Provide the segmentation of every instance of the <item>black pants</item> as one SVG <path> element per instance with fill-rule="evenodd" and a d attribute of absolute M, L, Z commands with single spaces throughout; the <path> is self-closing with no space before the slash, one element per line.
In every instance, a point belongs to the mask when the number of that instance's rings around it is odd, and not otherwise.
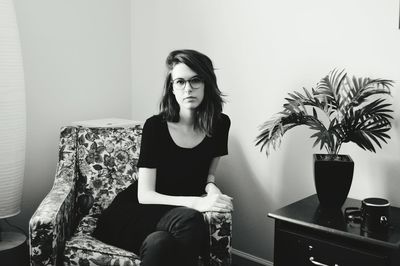
<path fill-rule="evenodd" d="M 143 242 L 140 250 L 141 266 L 179 265 L 186 266 L 194 266 L 198 265 L 198 257 L 207 253 L 208 228 L 201 213 L 193 209 L 182 207 L 177 207 L 169 211 L 161 218 L 156 227 L 156 231 L 148 235 Z"/>
<path fill-rule="evenodd" d="M 125 190 L 119 193 L 107 209 L 103 211 L 98 220 L 93 236 L 102 241 L 108 244 L 128 250 L 140 255 L 142 262 L 141 266 L 148 266 L 155 265 L 159 266 L 166 265 L 182 265 L 187 266 L 196 265 L 198 254 L 204 257 L 209 254 L 208 228 L 204 220 L 202 213 L 190 208 L 165 205 L 141 204 L 137 201 L 137 181 Z"/>

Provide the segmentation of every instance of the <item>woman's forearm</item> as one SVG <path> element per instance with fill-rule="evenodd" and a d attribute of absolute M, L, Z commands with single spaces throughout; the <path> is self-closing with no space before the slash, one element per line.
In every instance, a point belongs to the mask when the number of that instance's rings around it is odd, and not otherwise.
<path fill-rule="evenodd" d="M 191 208 L 193 208 L 196 204 L 200 197 L 192 196 L 172 196 L 159 193 L 155 191 L 146 191 L 140 192 L 139 190 L 138 197 L 139 203 L 144 204 L 160 204 L 164 205 L 183 206 Z"/>
<path fill-rule="evenodd" d="M 157 204 L 177 206 L 183 206 L 191 208 L 201 212 L 209 211 L 222 212 L 229 212 L 233 210 L 232 202 L 232 198 L 226 195 L 220 194 L 209 194 L 203 197 L 189 196 L 171 196 L 162 194 L 152 191 L 147 191 L 138 194 L 139 202 L 143 204 Z"/>
<path fill-rule="evenodd" d="M 221 193 L 221 192 L 217 186 L 216 183 L 215 173 L 219 162 L 220 161 L 220 157 L 215 157 L 211 162 L 208 175 L 206 184 L 205 188 L 205 192 L 208 193 L 211 191 L 212 192 L 216 192 Z"/>

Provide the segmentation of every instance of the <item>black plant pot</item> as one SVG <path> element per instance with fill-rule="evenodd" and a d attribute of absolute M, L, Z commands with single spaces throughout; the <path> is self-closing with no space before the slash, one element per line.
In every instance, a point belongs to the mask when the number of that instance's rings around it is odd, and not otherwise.
<path fill-rule="evenodd" d="M 326 154 L 313 154 L 314 164 L 314 180 L 317 193 L 321 208 L 330 209 L 340 209 L 346 200 L 351 186 L 354 168 L 354 163 L 349 155 L 338 155 L 334 156 Z"/>

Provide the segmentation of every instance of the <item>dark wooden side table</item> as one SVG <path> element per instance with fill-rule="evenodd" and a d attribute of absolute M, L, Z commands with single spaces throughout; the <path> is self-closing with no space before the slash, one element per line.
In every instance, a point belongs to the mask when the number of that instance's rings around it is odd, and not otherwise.
<path fill-rule="evenodd" d="M 0 266 L 25 266 L 29 264 L 29 256 L 28 251 L 27 240 L 25 235 L 18 232 L 1 232 L 0 251 Z"/>
<path fill-rule="evenodd" d="M 347 223 L 344 218 L 343 212 L 346 207 L 361 207 L 361 201 L 348 198 L 341 210 L 336 211 L 325 211 L 320 208 L 318 199 L 316 195 L 313 195 L 268 214 L 268 216 L 275 219 L 274 262 L 274 266 L 289 266 L 293 265 L 300 266 L 360 266 L 400 266 L 400 209 L 392 206 L 390 210 L 391 224 L 387 233 L 373 234 L 367 234 L 360 229 L 360 225 L 352 223 Z"/>

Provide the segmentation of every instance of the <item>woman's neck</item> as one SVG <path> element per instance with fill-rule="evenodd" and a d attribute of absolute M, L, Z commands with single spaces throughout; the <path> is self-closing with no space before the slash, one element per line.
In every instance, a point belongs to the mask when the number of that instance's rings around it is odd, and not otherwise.
<path fill-rule="evenodd" d="M 180 114 L 180 118 L 179 123 L 184 126 L 189 127 L 193 127 L 194 125 L 194 111 L 190 110 L 181 110 L 179 116 Z"/>

